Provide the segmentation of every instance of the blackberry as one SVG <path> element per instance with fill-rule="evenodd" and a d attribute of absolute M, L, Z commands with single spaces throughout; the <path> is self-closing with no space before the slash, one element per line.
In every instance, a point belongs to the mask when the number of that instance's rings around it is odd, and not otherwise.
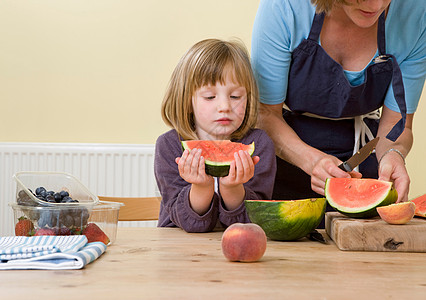
<path fill-rule="evenodd" d="M 17 204 L 18 203 L 19 205 L 28 206 L 36 206 L 36 204 L 31 198 L 24 190 L 22 190 L 18 192 Z"/>

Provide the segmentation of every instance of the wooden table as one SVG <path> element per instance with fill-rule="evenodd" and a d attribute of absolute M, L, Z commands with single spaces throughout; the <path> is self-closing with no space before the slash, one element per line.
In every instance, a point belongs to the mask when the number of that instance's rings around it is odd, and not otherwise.
<path fill-rule="evenodd" d="M 340 251 L 330 239 L 326 245 L 304 239 L 294 242 L 282 242 L 268 241 L 266 253 L 260 261 L 255 263 L 227 262 L 221 251 L 221 232 L 190 234 L 175 228 L 119 228 L 115 244 L 109 246 L 106 253 L 96 261 L 81 270 L 52 271 L 24 270 L 0 271 L 0 299 L 79 299 L 262 299 L 426 299 L 426 255 L 422 253 L 357 252 Z"/>

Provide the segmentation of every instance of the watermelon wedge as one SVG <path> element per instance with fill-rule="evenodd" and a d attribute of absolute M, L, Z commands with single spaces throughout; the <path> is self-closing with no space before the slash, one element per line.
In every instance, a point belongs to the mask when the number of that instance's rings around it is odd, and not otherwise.
<path fill-rule="evenodd" d="M 182 141 L 182 146 L 184 150 L 201 149 L 202 151 L 201 155 L 205 158 L 205 167 L 206 173 L 212 176 L 217 177 L 223 177 L 229 174 L 230 163 L 234 160 L 234 153 L 240 150 L 247 151 L 251 155 L 253 155 L 255 147 L 254 142 L 248 145 L 236 142 L 232 142 L 229 140 L 190 140 L 186 141 Z"/>
<path fill-rule="evenodd" d="M 416 206 L 415 212 L 415 216 L 425 217 L 426 219 L 426 194 L 423 195 L 411 200 Z"/>
<path fill-rule="evenodd" d="M 388 205 L 396 202 L 397 198 L 397 192 L 394 188 L 392 182 L 378 180 L 376 179 L 340 178 L 327 178 L 325 185 L 325 196 L 330 205 L 338 211 L 347 216 L 355 218 L 370 218 L 378 215 L 376 208 L 382 206 Z"/>

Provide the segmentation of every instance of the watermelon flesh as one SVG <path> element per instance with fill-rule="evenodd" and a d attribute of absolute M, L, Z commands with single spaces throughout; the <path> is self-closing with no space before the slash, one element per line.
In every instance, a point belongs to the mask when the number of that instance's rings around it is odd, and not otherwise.
<path fill-rule="evenodd" d="M 314 198 L 312 199 L 290 200 L 245 200 L 245 206 L 250 219 L 254 223 L 260 226 L 265 232 L 268 238 L 274 240 L 287 241 L 300 239 L 306 236 L 321 223 L 325 213 L 326 203 L 326 198 Z"/>
<path fill-rule="evenodd" d="M 234 153 L 241 150 L 246 151 L 251 155 L 253 154 L 254 150 L 254 142 L 248 145 L 228 140 L 190 140 L 188 141 L 182 141 L 182 146 L 184 150 L 200 149 L 202 150 L 201 154 L 205 160 L 206 169 L 206 173 L 212 176 L 217 177 L 221 177 L 229 175 L 229 168 L 232 161 L 234 161 Z"/>
<path fill-rule="evenodd" d="M 376 208 L 382 206 L 389 205 L 396 202 L 397 198 L 397 193 L 393 186 L 392 182 L 377 180 L 378 179 L 350 178 L 327 178 L 325 186 L 325 195 L 327 200 L 332 207 L 338 211 L 350 217 L 359 218 L 370 218 L 378 215 Z"/>
<path fill-rule="evenodd" d="M 425 217 L 426 219 L 426 194 L 423 195 L 418 197 L 412 200 L 411 201 L 416 205 L 415 214 L 416 216 Z"/>

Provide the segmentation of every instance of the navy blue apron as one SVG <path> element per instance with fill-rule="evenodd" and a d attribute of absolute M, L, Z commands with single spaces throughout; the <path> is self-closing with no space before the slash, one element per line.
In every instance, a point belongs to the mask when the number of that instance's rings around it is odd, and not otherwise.
<path fill-rule="evenodd" d="M 357 86 L 352 86 L 346 78 L 342 66 L 332 59 L 318 43 L 319 37 L 324 19 L 324 13 L 315 15 L 309 36 L 293 51 L 289 74 L 287 96 L 285 103 L 290 110 L 283 109 L 283 118 L 305 143 L 326 153 L 335 156 L 344 161 L 352 155 L 354 144 L 354 117 L 366 114 L 376 110 L 382 106 L 388 89 L 391 83 L 402 117 L 387 135 L 388 139 L 395 141 L 405 128 L 406 108 L 403 83 L 399 67 L 394 56 L 386 54 L 385 39 L 385 12 L 379 18 L 377 38 L 379 56 L 375 63 L 367 67 L 364 82 Z M 311 190 L 311 177 L 299 168 L 284 161 L 277 157 L 277 173 L 274 189 L 273 199 L 300 199 L 321 196 Z M 378 163 L 374 154 L 360 165 L 359 170 L 365 178 L 377 178 Z M 378 129 L 378 120 L 363 118 L 365 122 L 375 137 Z M 302 115 L 309 112 L 329 119 L 325 119 Z M 334 118 L 348 118 L 343 120 L 330 120 Z"/>

